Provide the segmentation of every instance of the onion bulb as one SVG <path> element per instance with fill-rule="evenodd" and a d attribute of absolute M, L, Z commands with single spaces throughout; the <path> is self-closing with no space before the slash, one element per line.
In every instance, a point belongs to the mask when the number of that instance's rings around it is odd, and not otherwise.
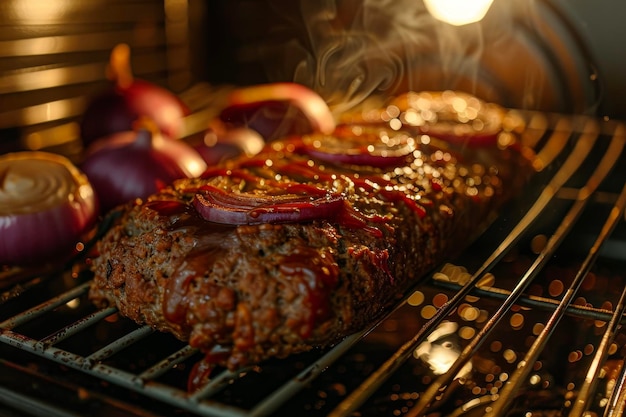
<path fill-rule="evenodd" d="M 114 133 L 132 130 L 134 122 L 143 116 L 152 119 L 164 135 L 171 138 L 178 138 L 182 130 L 183 118 L 190 112 L 184 103 L 174 94 L 168 90 L 147 81 L 134 78 L 130 64 L 130 47 L 125 44 L 119 44 L 112 50 L 108 70 L 108 77 L 112 82 L 111 87 L 106 91 L 93 98 L 84 111 L 81 123 L 81 137 L 86 145 L 102 137 L 108 136 Z"/>
<path fill-rule="evenodd" d="M 230 127 L 247 127 L 258 132 L 267 140 L 271 140 L 290 135 L 300 135 L 314 132 L 331 133 L 335 127 L 334 117 L 326 103 L 317 93 L 302 85 L 287 82 L 263 84 L 235 89 L 228 98 L 228 103 L 220 115 L 220 120 Z"/>
<path fill-rule="evenodd" d="M 118 133 L 94 142 L 87 150 L 81 166 L 95 189 L 103 210 L 108 210 L 116 206 L 137 198 L 143 199 L 167 186 L 176 179 L 196 177 L 206 170 L 207 165 L 198 152 L 185 142 L 165 138 L 153 130 L 140 126 L 136 131 Z"/>
<path fill-rule="evenodd" d="M 71 161 L 63 156 L 46 152 L 25 151 L 0 155 L 0 264 L 22 264 L 46 261 L 69 254 L 80 238 L 94 224 L 97 214 L 97 201 L 94 191 L 87 178 Z"/>

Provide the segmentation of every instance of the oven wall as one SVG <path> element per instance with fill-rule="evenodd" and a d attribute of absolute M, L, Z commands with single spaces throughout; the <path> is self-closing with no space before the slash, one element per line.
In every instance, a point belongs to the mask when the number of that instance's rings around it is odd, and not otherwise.
<path fill-rule="evenodd" d="M 249 84 L 270 81 L 303 81 L 335 95 L 349 89 L 350 72 L 364 63 L 372 72 L 388 65 L 378 52 L 392 52 L 410 64 L 399 82 L 389 82 L 389 77 L 381 76 L 374 91 L 385 95 L 404 88 L 423 89 L 460 88 L 511 107 L 598 114 L 615 118 L 626 118 L 626 60 L 622 59 L 626 29 L 620 20 L 626 15 L 626 3 L 622 0 L 497 0 L 484 22 L 477 26 L 458 29 L 449 36 L 449 29 L 428 19 L 420 1 L 407 0 L 415 15 L 402 14 L 405 5 L 398 1 L 372 0 L 337 0 L 325 2 L 282 0 L 137 0 L 132 2 L 97 0 L 78 2 L 70 0 L 8 0 L 0 2 L 0 153 L 20 148 L 31 133 L 54 128 L 79 117 L 87 97 L 105 86 L 105 67 L 110 49 L 118 42 L 128 42 L 134 47 L 133 66 L 139 76 L 180 92 L 200 82 L 215 84 Z M 359 31 L 359 35 L 379 44 L 374 53 L 359 55 L 363 62 L 341 63 L 345 55 L 336 54 L 328 74 L 346 76 L 341 85 L 304 78 L 315 70 L 314 65 L 304 68 L 298 66 L 307 50 L 316 59 L 321 42 L 329 40 L 329 32 L 338 38 L 346 34 L 338 24 Z M 529 59 L 509 59 L 523 55 L 509 46 L 516 45 L 523 51 L 524 43 L 551 38 L 540 31 L 558 36 L 566 32 L 570 42 L 554 54 L 544 45 L 527 49 Z M 512 11 L 526 16 L 513 27 L 521 30 L 502 32 L 501 15 Z M 452 54 L 446 66 L 463 69 L 461 74 L 446 75 L 440 58 L 443 49 Z M 429 34 L 419 47 L 406 47 L 406 39 L 422 31 Z M 554 15 L 549 22 L 533 13 L 543 5 Z M 477 42 L 469 45 L 442 43 L 442 39 L 473 39 Z M 417 28 L 402 32 L 403 38 L 392 36 L 399 23 Z M 269 53 L 258 46 L 264 43 L 289 46 L 275 48 Z M 65 138 L 76 134 L 76 130 L 58 130 Z M 379 13 L 367 14 L 364 7 L 378 6 Z M 331 6 L 336 15 L 315 13 Z M 593 69 L 596 80 L 591 81 L 586 65 Z M 350 40 L 358 46 L 361 39 L 354 35 Z M 317 18 L 318 28 L 311 27 L 311 18 Z M 475 51 L 476 44 L 482 48 L 479 55 Z"/>
<path fill-rule="evenodd" d="M 336 0 L 329 2 L 315 2 L 283 0 L 215 0 L 205 5 L 206 26 L 198 32 L 207 43 L 200 67 L 207 69 L 199 74 L 210 82 L 246 84 L 257 82 L 295 80 L 311 86 L 328 98 L 353 87 L 349 82 L 362 76 L 365 80 L 364 93 L 392 94 L 400 89 L 461 89 L 511 107 L 548 111 L 624 116 L 622 101 L 624 84 L 619 56 L 620 23 L 610 10 L 617 10 L 618 17 L 626 7 L 620 0 L 605 0 L 600 8 L 586 0 L 496 0 L 489 13 L 481 23 L 458 28 L 434 21 L 419 1 Z M 373 85 L 367 85 L 368 76 Z"/>
<path fill-rule="evenodd" d="M 564 11 L 582 38 L 588 43 L 591 54 L 605 80 L 605 86 L 602 96 L 602 116 L 606 115 L 622 119 L 626 118 L 626 26 L 623 21 L 626 17 L 626 3 L 622 0 L 601 0 L 597 1 L 579 0 L 553 0 L 555 4 Z"/>

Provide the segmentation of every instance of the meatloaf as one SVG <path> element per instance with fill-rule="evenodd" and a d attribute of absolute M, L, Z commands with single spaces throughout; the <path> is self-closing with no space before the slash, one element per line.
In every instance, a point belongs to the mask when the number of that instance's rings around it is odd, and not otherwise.
<path fill-rule="evenodd" d="M 123 205 L 120 219 L 101 240 L 92 266 L 95 274 L 89 297 L 99 306 L 115 305 L 121 314 L 137 322 L 168 332 L 207 353 L 205 361 L 232 369 L 334 343 L 372 323 L 394 304 L 417 280 L 471 241 L 487 224 L 498 207 L 507 199 L 510 179 L 495 162 L 501 158 L 510 166 L 512 149 L 498 149 L 474 148 L 465 141 L 459 154 L 451 144 L 406 128 L 390 128 L 387 123 L 340 125 L 333 135 L 314 134 L 271 142 L 257 155 L 227 161 L 208 170 L 201 178 L 180 180 L 145 200 Z"/>

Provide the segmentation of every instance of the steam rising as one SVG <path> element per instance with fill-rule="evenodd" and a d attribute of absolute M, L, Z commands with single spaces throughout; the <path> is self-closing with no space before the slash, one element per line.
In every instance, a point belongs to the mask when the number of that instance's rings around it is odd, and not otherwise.
<path fill-rule="evenodd" d="M 254 47 L 264 65 L 270 81 L 290 80 L 309 86 L 320 94 L 335 112 L 345 111 L 369 100 L 379 100 L 409 90 L 461 89 L 474 94 L 479 89 L 478 81 L 490 76 L 480 73 L 480 62 L 484 48 L 483 30 L 481 25 L 468 25 L 464 27 L 455 27 L 433 19 L 420 0 L 367 0 L 363 2 L 334 0 L 318 1 L 302 0 L 299 4 L 299 15 L 296 19 L 276 3 L 275 12 L 282 16 L 280 24 L 274 26 L 270 39 Z"/>
<path fill-rule="evenodd" d="M 549 0 L 495 0 L 482 21 L 461 26 L 450 25 L 432 17 L 421 0 L 232 0 L 232 28 L 229 35 L 241 40 L 236 59 L 243 69 L 243 83 L 292 81 L 308 86 L 319 93 L 327 102 L 335 114 L 362 106 L 377 106 L 391 97 L 409 91 L 439 91 L 448 89 L 466 92 L 489 102 L 496 102 L 506 107 L 559 112 L 586 112 L 597 103 L 602 86 L 591 55 L 564 12 Z"/>

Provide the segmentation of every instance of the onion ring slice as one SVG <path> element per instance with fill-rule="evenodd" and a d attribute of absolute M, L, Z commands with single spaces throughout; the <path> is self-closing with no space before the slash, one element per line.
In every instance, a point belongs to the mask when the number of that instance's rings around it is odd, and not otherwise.
<path fill-rule="evenodd" d="M 451 142 L 467 141 L 471 144 L 477 146 L 492 146 L 497 143 L 499 135 L 503 130 L 504 119 L 506 115 L 505 110 L 499 105 L 486 102 L 469 94 L 453 91 L 444 91 L 442 92 L 413 92 L 404 94 L 393 100 L 388 108 L 396 108 L 392 111 L 400 112 L 399 119 L 404 126 L 417 128 L 420 133 Z"/>
<path fill-rule="evenodd" d="M 387 131 L 380 131 L 376 128 L 363 126 L 350 126 L 344 125 L 338 127 L 334 134 L 326 136 L 321 140 L 316 135 L 307 136 L 304 140 L 303 152 L 312 157 L 329 163 L 367 166 L 382 168 L 393 166 L 402 166 L 407 163 L 407 159 L 416 149 L 415 139 L 400 131 L 393 135 L 388 135 Z"/>
<path fill-rule="evenodd" d="M 312 197 L 307 195 L 286 194 L 275 196 L 261 196 L 251 193 L 238 193 L 228 192 L 212 186 L 204 186 L 201 193 L 194 194 L 193 205 L 202 218 L 208 221 L 222 224 L 237 225 L 247 225 L 269 223 L 288 223 L 303 222 L 321 219 L 332 219 L 342 209 L 345 199 L 344 195 L 327 193 L 323 196 Z"/>

